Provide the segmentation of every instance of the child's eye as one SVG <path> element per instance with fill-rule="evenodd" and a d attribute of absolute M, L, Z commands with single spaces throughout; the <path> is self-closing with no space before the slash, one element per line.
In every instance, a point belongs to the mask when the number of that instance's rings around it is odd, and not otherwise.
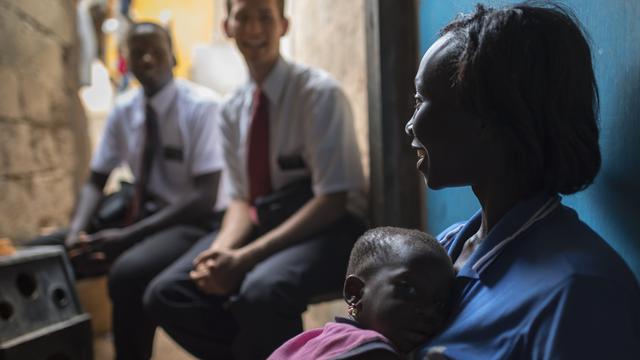
<path fill-rule="evenodd" d="M 416 289 L 413 285 L 406 281 L 402 281 L 396 284 L 396 293 L 402 298 L 407 299 L 411 299 L 416 297 L 417 295 L 417 291 Z"/>

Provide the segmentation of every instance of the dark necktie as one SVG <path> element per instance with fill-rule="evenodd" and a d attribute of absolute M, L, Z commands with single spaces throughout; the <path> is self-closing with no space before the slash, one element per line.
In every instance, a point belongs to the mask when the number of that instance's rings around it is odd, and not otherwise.
<path fill-rule="evenodd" d="M 156 150 L 158 146 L 159 140 L 157 117 L 156 113 L 149 102 L 147 102 L 145 114 L 145 131 L 143 151 L 141 158 L 139 175 L 137 179 L 129 216 L 126 223 L 130 224 L 138 220 L 143 213 L 142 208 L 147 196 L 147 187 L 150 173 Z"/>
<path fill-rule="evenodd" d="M 249 188 L 249 202 L 253 205 L 257 197 L 271 193 L 271 181 L 269 161 L 269 117 L 268 100 L 260 88 L 257 88 L 254 94 L 253 101 L 253 111 L 249 136 L 248 166 Z"/>

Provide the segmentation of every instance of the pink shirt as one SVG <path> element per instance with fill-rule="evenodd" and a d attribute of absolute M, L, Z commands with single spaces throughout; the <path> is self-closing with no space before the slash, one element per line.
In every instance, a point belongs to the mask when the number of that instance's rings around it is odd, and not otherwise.
<path fill-rule="evenodd" d="M 379 333 L 371 330 L 365 330 L 353 325 L 350 320 L 336 319 L 342 322 L 329 322 L 322 328 L 309 330 L 289 340 L 275 351 L 267 360 L 287 360 L 291 359 L 300 360 L 328 360 L 333 359 L 354 349 L 365 344 L 373 342 L 382 342 L 391 345 L 388 339 Z"/>

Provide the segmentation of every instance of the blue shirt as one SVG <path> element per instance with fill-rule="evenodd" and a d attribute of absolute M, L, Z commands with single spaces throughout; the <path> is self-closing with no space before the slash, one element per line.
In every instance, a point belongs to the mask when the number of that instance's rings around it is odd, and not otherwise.
<path fill-rule="evenodd" d="M 640 289 L 638 281 L 621 258 L 605 241 L 578 218 L 574 210 L 561 205 L 558 196 L 540 195 L 520 203 L 507 213 L 494 227 L 457 274 L 451 320 L 443 332 L 415 352 L 416 358 L 421 359 L 428 353 L 441 353 L 453 359 L 640 359 Z M 439 239 L 455 263 L 466 240 L 478 231 L 481 221 L 481 212 L 477 212 L 466 224 L 452 226 L 440 235 Z"/>

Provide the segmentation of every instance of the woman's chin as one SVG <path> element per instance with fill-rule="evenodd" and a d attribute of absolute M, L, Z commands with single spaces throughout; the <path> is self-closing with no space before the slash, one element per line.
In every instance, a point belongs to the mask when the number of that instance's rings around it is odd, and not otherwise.
<path fill-rule="evenodd" d="M 425 186 L 432 190 L 439 190 L 445 187 L 446 186 L 444 186 L 431 176 L 431 177 L 422 173 L 425 184 Z"/>

